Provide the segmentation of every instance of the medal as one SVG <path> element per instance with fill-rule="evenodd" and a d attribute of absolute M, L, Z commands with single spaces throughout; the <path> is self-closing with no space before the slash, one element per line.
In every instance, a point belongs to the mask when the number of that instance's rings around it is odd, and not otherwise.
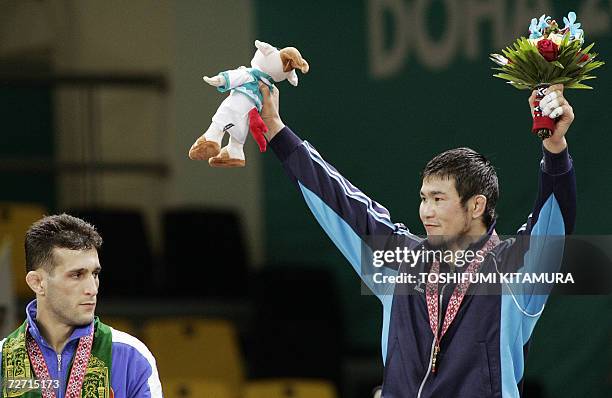
<path fill-rule="evenodd" d="M 93 344 L 94 326 L 89 334 L 79 339 L 66 389 L 65 398 L 80 398 L 82 387 Z M 37 379 L 41 380 L 43 386 L 48 386 L 50 387 L 41 389 L 42 398 L 56 398 L 55 391 L 51 388 L 52 384 L 48 368 L 43 355 L 38 344 L 26 329 L 26 345 L 32 368 Z"/>
<path fill-rule="evenodd" d="M 465 282 L 457 284 L 450 298 L 441 329 L 439 331 L 439 314 L 442 303 L 439 303 L 438 286 L 436 279 L 436 283 L 427 282 L 426 293 L 426 300 L 429 318 L 430 327 L 434 336 L 435 344 L 433 351 L 431 372 L 435 374 L 439 365 L 439 362 L 437 357 L 440 351 L 440 343 L 442 338 L 457 315 L 459 308 L 470 285 L 470 278 L 468 277 Z M 494 231 L 491 236 L 486 242 L 482 251 L 481 262 L 477 256 L 468 266 L 465 271 L 468 275 L 477 273 L 487 254 L 500 242 L 499 238 Z M 440 262 L 434 261 L 431 268 L 430 273 L 439 274 Z"/>

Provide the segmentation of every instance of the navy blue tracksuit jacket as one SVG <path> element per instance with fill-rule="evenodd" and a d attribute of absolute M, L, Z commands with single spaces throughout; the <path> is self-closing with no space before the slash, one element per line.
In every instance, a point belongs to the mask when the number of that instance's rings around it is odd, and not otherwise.
<path fill-rule="evenodd" d="M 453 322 L 441 341 L 437 372 L 432 375 L 431 368 L 434 336 L 430 326 L 424 294 L 401 294 L 397 290 L 383 291 L 372 288 L 383 305 L 382 354 L 384 365 L 383 398 L 434 397 L 521 397 L 525 360 L 531 334 L 543 310 L 547 296 L 524 291 L 520 294 L 481 295 L 466 295 Z M 365 195 L 322 158 L 312 145 L 302 140 L 286 127 L 271 140 L 270 144 L 291 179 L 295 183 L 318 222 L 368 286 L 372 283 L 363 275 L 361 261 L 362 247 L 369 236 L 387 236 L 402 240 L 407 247 L 416 247 L 423 244 L 423 240 L 413 234 L 401 224 L 392 223 L 388 210 Z M 518 234 L 530 239 L 564 235 L 573 232 L 576 203 L 575 177 L 571 159 L 566 150 L 559 154 L 551 154 L 545 150 L 540 169 L 539 188 L 535 205 L 525 224 L 519 229 Z M 520 270 L 537 265 L 541 251 L 539 245 L 518 243 L 518 239 L 506 239 L 493 249 L 494 256 L 487 256 L 480 271 L 517 263 Z M 442 312 L 446 308 L 452 288 L 442 295 Z M 420 264 L 426 272 L 429 265 Z"/>

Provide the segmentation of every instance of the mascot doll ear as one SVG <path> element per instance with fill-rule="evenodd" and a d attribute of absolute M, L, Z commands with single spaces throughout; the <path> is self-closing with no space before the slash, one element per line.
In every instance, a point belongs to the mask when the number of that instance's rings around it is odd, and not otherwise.
<path fill-rule="evenodd" d="M 266 56 L 272 53 L 276 50 L 276 48 L 269 44 L 258 40 L 255 40 L 255 47 L 261 51 L 262 52 L 264 56 Z"/>
<path fill-rule="evenodd" d="M 296 86 L 298 85 L 298 77 L 294 69 L 288 74 L 287 80 L 291 85 Z"/>
<path fill-rule="evenodd" d="M 303 74 L 308 73 L 309 69 L 309 65 L 307 61 L 303 58 L 297 49 L 293 47 L 286 47 L 279 51 L 280 55 L 283 66 L 283 71 L 288 72 L 294 69 L 299 69 Z"/>

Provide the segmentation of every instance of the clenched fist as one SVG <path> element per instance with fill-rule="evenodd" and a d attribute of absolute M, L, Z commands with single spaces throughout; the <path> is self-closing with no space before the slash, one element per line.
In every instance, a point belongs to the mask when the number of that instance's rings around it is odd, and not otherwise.
<path fill-rule="evenodd" d="M 542 116 L 547 116 L 553 119 L 557 119 L 554 130 L 551 136 L 543 141 L 544 146 L 549 152 L 558 153 L 564 150 L 567 146 L 565 136 L 574 119 L 573 109 L 563 94 L 564 88 L 563 84 L 551 85 L 546 90 L 546 94 L 541 100 L 539 105 L 542 111 Z M 536 98 L 536 91 L 533 91 L 529 99 L 532 117 L 534 113 L 534 102 Z"/>

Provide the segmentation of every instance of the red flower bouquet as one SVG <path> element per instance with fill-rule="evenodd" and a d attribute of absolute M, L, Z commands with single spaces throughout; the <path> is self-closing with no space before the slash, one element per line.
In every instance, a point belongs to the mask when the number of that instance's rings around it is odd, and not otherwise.
<path fill-rule="evenodd" d="M 556 21 L 544 15 L 538 19 L 532 19 L 529 29 L 530 33 L 529 38 L 521 37 L 512 46 L 502 50 L 503 55 L 499 54 L 491 54 L 489 58 L 499 66 L 492 68 L 500 72 L 492 76 L 506 80 L 511 85 L 518 89 L 537 90 L 532 131 L 543 139 L 548 138 L 554 129 L 554 120 L 542 115 L 539 102 L 544 95 L 544 90 L 549 86 L 555 84 L 563 84 L 565 88 L 592 89 L 581 81 L 596 78 L 589 72 L 605 64 L 601 61 L 595 61 L 597 53 L 590 53 L 594 43 L 583 49 L 584 38 L 580 23 L 576 23 L 576 16 L 574 12 L 570 12 L 567 17 L 563 18 L 565 25 L 561 30 Z"/>

